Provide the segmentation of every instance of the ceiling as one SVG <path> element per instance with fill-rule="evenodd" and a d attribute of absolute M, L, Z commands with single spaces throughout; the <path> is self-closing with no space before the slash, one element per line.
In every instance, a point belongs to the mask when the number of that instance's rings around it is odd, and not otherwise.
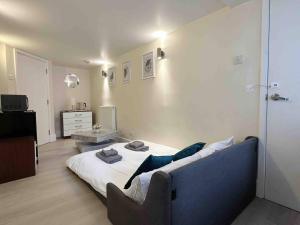
<path fill-rule="evenodd" d="M 0 0 L 0 41 L 12 46 L 48 59 L 58 64 L 73 66 L 87 66 L 82 60 L 92 60 L 101 59 L 108 60 L 113 57 L 123 54 L 129 50 L 154 40 L 153 32 L 158 31 L 171 32 L 180 26 L 226 6 L 222 0 Z"/>

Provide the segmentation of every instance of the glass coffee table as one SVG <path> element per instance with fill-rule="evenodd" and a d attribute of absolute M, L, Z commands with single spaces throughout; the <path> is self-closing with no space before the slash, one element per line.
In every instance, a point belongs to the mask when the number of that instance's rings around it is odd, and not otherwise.
<path fill-rule="evenodd" d="M 118 136 L 117 132 L 113 130 L 101 129 L 100 132 L 89 131 L 77 132 L 71 135 L 71 138 L 77 141 L 76 144 L 77 148 L 81 151 L 79 152 L 84 152 L 96 150 L 104 148 L 114 143 L 118 142 L 117 140 Z"/>

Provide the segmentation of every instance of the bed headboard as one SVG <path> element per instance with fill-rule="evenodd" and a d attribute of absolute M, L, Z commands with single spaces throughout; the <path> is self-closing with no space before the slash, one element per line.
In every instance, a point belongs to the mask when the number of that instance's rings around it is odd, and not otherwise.
<path fill-rule="evenodd" d="M 116 106 L 100 106 L 99 109 L 99 120 L 101 125 L 102 125 L 104 129 L 107 129 L 117 131 L 116 118 Z"/>

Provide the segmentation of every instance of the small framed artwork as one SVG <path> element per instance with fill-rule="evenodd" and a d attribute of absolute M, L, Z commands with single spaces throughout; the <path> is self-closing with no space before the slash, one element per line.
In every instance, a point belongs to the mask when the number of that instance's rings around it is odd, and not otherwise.
<path fill-rule="evenodd" d="M 116 67 L 111 67 L 113 68 L 109 68 L 107 74 L 108 72 L 108 77 L 109 85 L 111 85 L 115 84 L 116 78 Z"/>
<path fill-rule="evenodd" d="M 154 55 L 154 51 L 149 51 L 151 52 L 145 53 L 142 57 L 142 79 L 154 78 L 155 76 L 155 64 Z"/>
<path fill-rule="evenodd" d="M 129 82 L 131 78 L 131 63 L 130 61 L 126 61 L 128 62 L 124 62 L 122 65 L 122 69 L 123 81 L 124 84 L 129 83 Z"/>

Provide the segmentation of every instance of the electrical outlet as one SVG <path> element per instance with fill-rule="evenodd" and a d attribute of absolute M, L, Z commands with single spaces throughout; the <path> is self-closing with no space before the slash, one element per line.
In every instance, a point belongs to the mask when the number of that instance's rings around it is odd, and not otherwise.
<path fill-rule="evenodd" d="M 278 82 L 271 82 L 271 88 L 279 88 L 280 86 Z"/>

